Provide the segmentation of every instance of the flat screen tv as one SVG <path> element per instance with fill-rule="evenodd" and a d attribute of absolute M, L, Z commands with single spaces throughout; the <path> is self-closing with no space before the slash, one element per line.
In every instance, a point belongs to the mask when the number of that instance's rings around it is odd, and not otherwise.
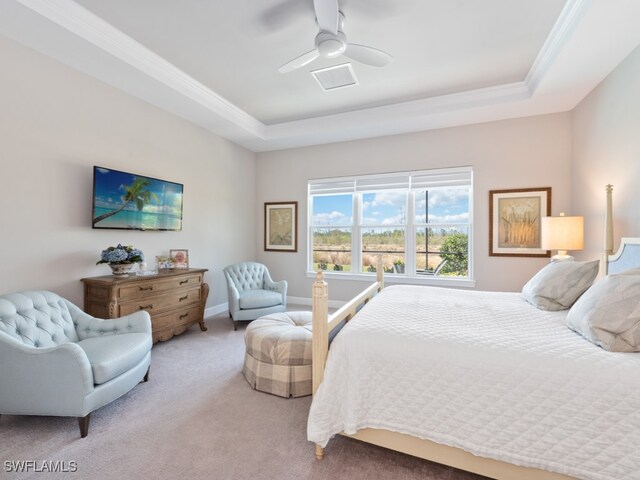
<path fill-rule="evenodd" d="M 92 227 L 96 229 L 158 230 L 165 231 L 182 231 L 183 185 L 176 183 L 102 167 L 94 166 L 93 175 L 93 194 Z"/>

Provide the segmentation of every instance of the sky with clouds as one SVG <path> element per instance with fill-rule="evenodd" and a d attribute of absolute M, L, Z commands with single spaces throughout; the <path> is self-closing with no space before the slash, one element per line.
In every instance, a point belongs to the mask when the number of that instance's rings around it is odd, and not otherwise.
<path fill-rule="evenodd" d="M 425 191 L 415 193 L 415 223 L 425 223 L 427 208 L 427 197 L 428 203 L 429 223 L 438 224 L 467 223 L 469 219 L 469 187 L 430 188 L 426 196 Z M 362 197 L 362 225 L 383 226 L 391 226 L 406 223 L 407 207 L 407 193 L 403 191 L 395 191 L 389 190 L 373 193 L 364 193 Z M 352 196 L 348 195 L 314 196 L 313 201 L 313 225 L 318 226 L 351 226 L 353 217 Z"/>

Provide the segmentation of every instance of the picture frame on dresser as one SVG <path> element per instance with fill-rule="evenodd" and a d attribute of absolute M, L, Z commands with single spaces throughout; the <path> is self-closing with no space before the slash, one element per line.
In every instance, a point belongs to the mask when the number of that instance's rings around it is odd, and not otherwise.
<path fill-rule="evenodd" d="M 175 268 L 173 261 L 170 256 L 156 256 L 157 271 L 158 270 L 170 270 Z"/>
<path fill-rule="evenodd" d="M 189 268 L 189 254 L 187 249 L 171 249 L 169 255 L 173 263 L 174 268 L 180 269 Z"/>
<path fill-rule="evenodd" d="M 550 257 L 550 252 L 541 248 L 541 217 L 551 216 L 551 187 L 543 187 L 539 188 L 529 188 L 498 190 L 490 190 L 489 195 L 489 256 L 515 257 Z"/>

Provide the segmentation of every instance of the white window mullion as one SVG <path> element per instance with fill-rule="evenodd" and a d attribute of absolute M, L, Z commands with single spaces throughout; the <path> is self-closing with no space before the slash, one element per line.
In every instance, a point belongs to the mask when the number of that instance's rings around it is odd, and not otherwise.
<path fill-rule="evenodd" d="M 352 272 L 359 273 L 361 268 L 362 256 L 361 249 L 362 251 L 361 230 L 360 226 L 361 218 L 361 209 L 362 211 L 361 203 L 362 193 L 353 194 L 353 203 L 352 238 L 351 246 L 352 252 Z"/>
<path fill-rule="evenodd" d="M 415 247 L 415 236 L 416 234 L 414 225 L 415 219 L 414 191 L 410 191 L 408 196 L 407 215 L 405 234 L 405 274 L 414 275 L 416 270 Z"/>

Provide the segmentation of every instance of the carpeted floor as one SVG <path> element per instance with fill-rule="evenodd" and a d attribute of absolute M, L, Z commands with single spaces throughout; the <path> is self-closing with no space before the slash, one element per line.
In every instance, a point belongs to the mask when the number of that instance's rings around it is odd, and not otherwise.
<path fill-rule="evenodd" d="M 338 436 L 329 444 L 324 461 L 315 461 L 313 445 L 306 441 L 306 420 L 311 398 L 285 399 L 252 390 L 242 376 L 244 324 L 234 331 L 229 318 L 219 317 L 207 320 L 208 332 L 202 332 L 195 326 L 182 335 L 153 346 L 150 382 L 139 385 L 123 397 L 92 414 L 88 438 L 80 439 L 76 419 L 51 417 L 0 416 L 0 479 L 38 478 L 109 479 L 348 479 L 352 480 L 393 479 L 477 480 L 481 477 Z M 13 471 L 18 461 L 32 461 L 26 474 Z M 45 471 L 57 461 L 59 468 L 78 471 L 52 474 Z"/>

